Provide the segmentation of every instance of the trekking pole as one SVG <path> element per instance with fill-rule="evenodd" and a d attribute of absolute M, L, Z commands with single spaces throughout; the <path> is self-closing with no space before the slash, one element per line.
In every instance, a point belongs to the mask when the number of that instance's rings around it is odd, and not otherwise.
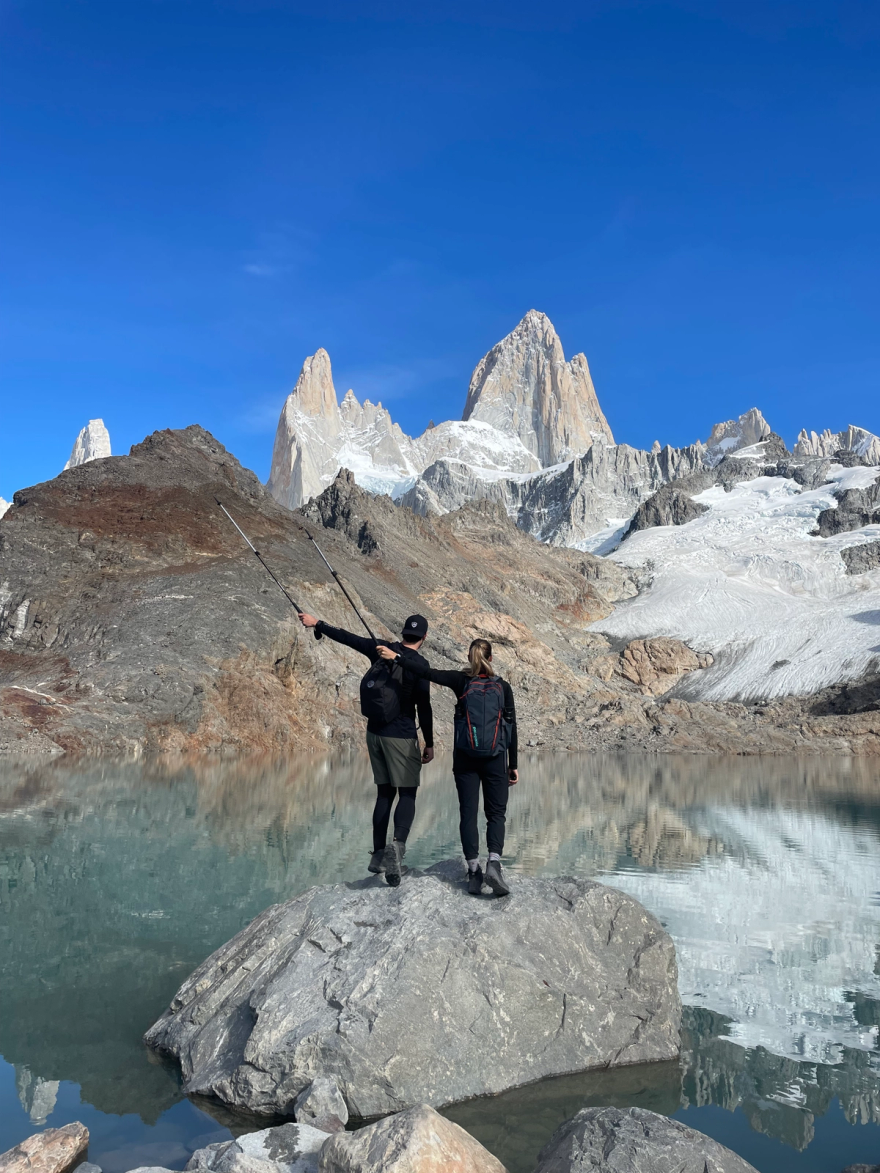
<path fill-rule="evenodd" d="M 262 556 L 220 500 L 215 496 L 215 501 L 245 541 L 264 568 L 291 604 L 298 614 L 304 613 L 265 561 Z M 314 628 L 315 639 L 320 640 L 323 636 Z"/>
<path fill-rule="evenodd" d="M 341 580 L 338 574 L 332 567 L 313 537 L 307 529 L 302 525 L 298 523 L 300 528 L 306 535 L 315 547 L 327 568 L 336 581 L 342 591 L 368 633 L 373 640 L 377 638 L 371 630 Z"/>

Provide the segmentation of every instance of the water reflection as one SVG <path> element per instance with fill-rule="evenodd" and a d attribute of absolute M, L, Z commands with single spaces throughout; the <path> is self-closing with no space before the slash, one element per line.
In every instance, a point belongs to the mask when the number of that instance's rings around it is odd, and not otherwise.
<path fill-rule="evenodd" d="M 684 1000 L 699 1008 L 688 1014 L 683 1071 L 628 1073 L 522 1092 L 454 1111 L 475 1114 L 501 1138 L 518 1116 L 535 1128 L 595 1093 L 619 1102 L 643 1094 L 670 1112 L 678 1105 L 740 1108 L 753 1127 L 802 1150 L 832 1099 L 839 1099 L 850 1122 L 877 1122 L 880 1007 L 880 909 L 877 868 L 880 815 L 875 769 L 861 761 L 560 756 L 524 761 L 523 782 L 511 796 L 509 845 L 513 872 L 595 875 L 630 891 L 661 917 L 677 942 Z M 364 874 L 372 791 L 365 759 L 293 762 L 166 761 L 130 766 L 66 764 L 0 765 L 0 1052 L 15 1068 L 15 1093 L 33 1128 L 60 1121 L 59 1081 L 78 1083 L 83 1099 L 105 1113 L 134 1114 L 152 1126 L 181 1100 L 176 1070 L 151 1060 L 139 1038 L 193 967 L 264 907 L 310 886 Z M 446 760 L 427 770 L 408 859 L 417 867 L 457 854 L 457 812 Z M 191 1127 L 206 1130 L 199 1112 Z"/>

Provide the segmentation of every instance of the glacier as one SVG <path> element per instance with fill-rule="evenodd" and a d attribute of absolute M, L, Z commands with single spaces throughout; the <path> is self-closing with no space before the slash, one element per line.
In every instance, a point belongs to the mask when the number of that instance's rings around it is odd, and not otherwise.
<path fill-rule="evenodd" d="M 823 538 L 813 535 L 819 513 L 837 506 L 837 492 L 871 486 L 880 474 L 879 468 L 831 466 L 824 485 L 810 491 L 785 476 L 760 476 L 734 486 L 728 493 L 718 485 L 693 497 L 709 511 L 682 526 L 662 526 L 635 532 L 611 557 L 621 565 L 651 574 L 651 585 L 592 628 L 606 635 L 627 640 L 647 636 L 675 636 L 699 651 L 711 651 L 716 661 L 708 670 L 691 676 L 675 692 L 686 699 L 758 701 L 784 695 L 807 693 L 880 669 L 880 568 L 858 575 L 847 575 L 840 549 L 880 538 L 880 524 Z"/>

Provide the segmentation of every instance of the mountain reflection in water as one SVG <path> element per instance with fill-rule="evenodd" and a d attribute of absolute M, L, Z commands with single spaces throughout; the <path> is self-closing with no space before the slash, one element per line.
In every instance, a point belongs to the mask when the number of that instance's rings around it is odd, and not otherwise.
<path fill-rule="evenodd" d="M 447 1110 L 518 1170 L 560 1121 L 586 1103 L 638 1103 L 669 1113 L 688 1108 L 688 1123 L 707 1105 L 740 1110 L 752 1130 L 785 1142 L 795 1161 L 836 1099 L 851 1124 L 880 1124 L 880 901 L 877 894 L 880 818 L 875 767 L 850 759 L 727 759 L 573 755 L 525 759 L 509 811 L 510 872 L 589 875 L 627 889 L 660 917 L 676 940 L 686 1012 L 682 1063 L 569 1077 Z M 177 1071 L 149 1056 L 139 1039 L 189 971 L 266 906 L 318 884 L 364 875 L 373 791 L 365 758 L 341 760 L 85 763 L 0 764 L 0 1050 L 15 1077 L 0 1081 L 0 1151 L 45 1124 L 63 1123 L 63 1087 L 76 1083 L 82 1100 L 104 1114 L 132 1114 L 140 1142 L 181 1098 Z M 456 801 L 446 758 L 425 771 L 408 859 L 415 868 L 458 854 Z M 112 1173 L 129 1167 L 123 1151 L 101 1162 L 101 1129 L 93 1123 L 92 1158 Z M 203 1140 L 212 1123 L 192 1108 L 192 1122 L 177 1129 Z M 163 1162 L 182 1167 L 188 1151 L 185 1136 Z"/>

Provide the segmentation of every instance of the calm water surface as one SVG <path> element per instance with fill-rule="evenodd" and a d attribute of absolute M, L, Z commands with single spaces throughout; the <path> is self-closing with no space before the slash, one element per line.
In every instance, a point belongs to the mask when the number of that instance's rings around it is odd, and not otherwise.
<path fill-rule="evenodd" d="M 880 1162 L 880 801 L 877 766 L 845 759 L 763 760 L 574 755 L 525 759 L 509 813 L 510 873 L 598 877 L 635 895 L 664 922 L 677 945 L 686 1024 L 682 1062 L 567 1077 L 447 1109 L 516 1173 L 530 1173 L 538 1150 L 560 1122 L 587 1104 L 641 1105 L 676 1117 L 726 1143 L 764 1173 L 836 1173 L 850 1162 Z M 194 1148 L 261 1125 L 182 1097 L 176 1070 L 155 1060 L 139 1040 L 192 968 L 266 906 L 312 886 L 365 875 L 372 791 L 366 758 L 339 761 L 113 765 L 0 765 L 0 1152 L 41 1128 L 81 1119 L 91 1130 L 90 1158 L 112 1173 L 147 1164 L 182 1168 Z M 407 862 L 418 867 L 458 854 L 456 803 L 446 758 L 427 768 Z"/>

